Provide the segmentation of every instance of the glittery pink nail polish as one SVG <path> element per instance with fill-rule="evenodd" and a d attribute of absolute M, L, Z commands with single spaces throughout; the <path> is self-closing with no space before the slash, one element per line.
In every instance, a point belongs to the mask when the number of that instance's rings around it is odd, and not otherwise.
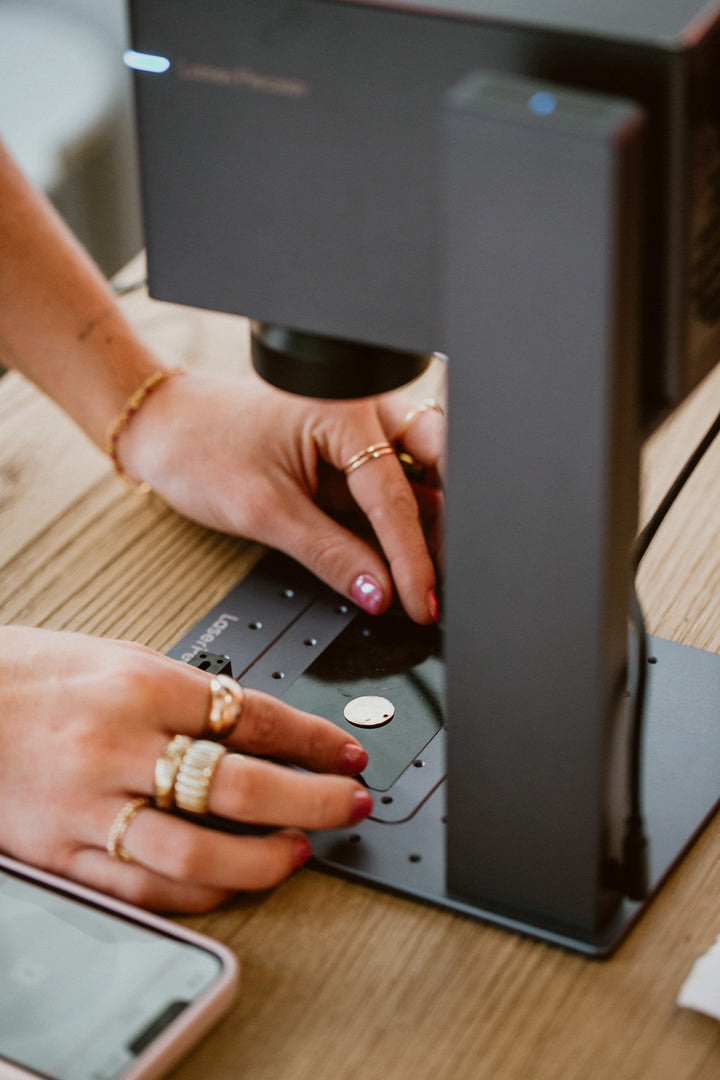
<path fill-rule="evenodd" d="M 377 581 L 368 574 L 362 574 L 356 578 L 351 587 L 350 592 L 353 600 L 365 611 L 370 614 L 377 614 L 383 605 L 383 593 Z"/>

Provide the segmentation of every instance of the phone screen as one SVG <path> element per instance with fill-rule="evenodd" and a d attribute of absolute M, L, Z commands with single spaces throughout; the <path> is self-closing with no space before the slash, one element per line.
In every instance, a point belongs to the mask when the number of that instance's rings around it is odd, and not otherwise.
<path fill-rule="evenodd" d="M 141 1050 L 220 975 L 223 962 L 211 952 L 23 878 L 0 868 L 0 1057 L 54 1080 L 110 1080 L 120 1075 Z"/>

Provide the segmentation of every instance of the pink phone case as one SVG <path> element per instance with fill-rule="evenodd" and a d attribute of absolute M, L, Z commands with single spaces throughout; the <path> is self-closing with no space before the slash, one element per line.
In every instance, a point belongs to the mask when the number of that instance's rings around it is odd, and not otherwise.
<path fill-rule="evenodd" d="M 175 923 L 70 881 L 44 872 L 0 855 L 0 868 L 16 874 L 42 886 L 92 904 L 115 915 L 211 952 L 221 961 L 221 972 L 213 984 L 162 1031 L 119 1076 L 116 1080 L 156 1080 L 171 1070 L 199 1042 L 230 1008 L 238 993 L 240 981 L 240 968 L 236 956 L 224 945 Z M 38 1074 L 8 1061 L 0 1056 L 0 1080 L 37 1080 Z"/>

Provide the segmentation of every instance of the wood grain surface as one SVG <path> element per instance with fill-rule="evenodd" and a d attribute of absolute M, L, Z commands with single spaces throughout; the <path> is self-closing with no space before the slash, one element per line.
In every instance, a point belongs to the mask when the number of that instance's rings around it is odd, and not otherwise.
<path fill-rule="evenodd" d="M 272 894 L 234 900 L 221 911 L 185 921 L 231 945 L 243 964 L 243 990 L 233 1011 L 175 1074 L 183 1080 L 583 1080 L 714 1080 L 720 1076 L 720 1023 L 675 1006 L 676 994 L 694 962 L 720 934 L 720 819 L 715 819 L 612 959 L 593 962 L 433 908 L 304 869 Z M 154 498 L 140 499 L 117 480 L 108 462 L 53 405 L 13 372 L 0 380 L 1 621 L 128 637 L 166 651 L 256 562 L 259 547 L 187 523 Z M 720 442 L 707 457 L 663 528 L 642 567 L 640 586 L 651 633 L 720 653 Z M 141 289 L 121 301 L 129 316 L 164 360 L 226 372 L 248 369 L 247 324 L 240 319 L 152 302 Z M 642 520 L 646 518 L 720 406 L 720 368 L 650 439 L 643 452 Z M 124 273 L 128 279 L 142 270 L 139 260 Z"/>

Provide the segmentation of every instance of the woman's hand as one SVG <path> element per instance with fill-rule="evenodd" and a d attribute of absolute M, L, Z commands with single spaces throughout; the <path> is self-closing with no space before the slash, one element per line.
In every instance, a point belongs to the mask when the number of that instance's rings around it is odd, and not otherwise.
<path fill-rule="evenodd" d="M 257 540 L 281 550 L 309 568 L 319 578 L 372 614 L 386 610 L 392 599 L 393 581 L 405 610 L 419 624 L 437 620 L 436 571 L 431 555 L 443 506 L 438 485 L 410 484 L 395 453 L 373 459 L 346 475 L 342 468 L 359 450 L 394 440 L 414 402 L 400 393 L 354 402 L 334 402 L 300 398 L 269 387 L 253 376 L 231 379 L 188 374 L 166 380 L 147 400 L 120 437 L 117 451 L 126 471 L 148 482 L 174 509 L 210 527 Z M 444 418 L 436 411 L 418 412 L 402 437 L 403 448 L 430 474 L 442 477 L 444 466 Z M 364 513 L 385 555 L 326 513 L 347 510 L 352 503 Z"/>
<path fill-rule="evenodd" d="M 432 622 L 438 615 L 435 570 L 425 537 L 434 531 L 441 508 L 439 493 L 409 483 L 394 453 L 370 460 L 345 477 L 342 467 L 365 448 L 395 441 L 414 402 L 400 393 L 356 402 L 319 402 L 274 391 L 253 376 L 228 380 L 191 374 L 165 379 L 143 403 L 117 439 L 118 458 L 129 474 L 147 482 L 175 509 L 208 526 L 255 539 L 288 553 L 336 590 L 374 614 L 384 611 L 391 602 L 394 584 L 407 614 L 420 623 Z M 46 198 L 36 191 L 0 144 L 0 350 L 5 364 L 16 367 L 63 408 L 98 446 L 105 447 L 108 429 L 132 394 L 159 369 L 158 361 L 119 309 L 106 282 Z M 429 412 L 418 415 L 402 437 L 403 446 L 422 467 L 441 473 L 445 431 L 440 414 Z M 347 505 L 348 498 L 364 513 L 385 556 L 323 512 Z"/>
<path fill-rule="evenodd" d="M 372 614 L 384 611 L 391 602 L 394 584 L 407 614 L 422 624 L 438 617 L 435 572 L 423 526 L 433 529 L 441 506 L 436 492 L 413 491 L 394 453 L 371 459 L 345 477 L 343 468 L 353 456 L 374 445 L 394 442 L 413 403 L 398 393 L 359 402 L 320 402 L 280 393 L 251 376 L 232 380 L 190 374 L 163 380 L 120 433 L 116 448 L 123 467 L 130 475 L 147 482 L 176 510 L 208 526 L 261 541 L 294 557 L 337 591 L 348 596 Z M 65 410 L 98 446 L 105 447 L 108 430 L 132 394 L 161 366 L 116 304 L 106 282 L 49 203 L 30 184 L 0 144 L 0 347 L 4 363 L 21 371 Z M 439 413 L 422 413 L 408 429 L 402 444 L 420 464 L 435 472 L 442 468 L 443 426 Z M 338 509 L 337 496 L 347 504 L 348 495 L 366 516 L 385 557 L 323 511 Z"/>
<path fill-rule="evenodd" d="M 203 737 L 210 704 L 210 675 L 137 644 L 21 627 L 5 627 L 0 630 L 0 848 L 9 855 L 141 905 L 167 911 L 197 912 L 213 907 L 238 890 L 261 890 L 276 885 L 309 858 L 311 845 L 302 831 L 345 826 L 365 818 L 373 805 L 370 793 L 350 777 L 363 769 L 367 761 L 365 751 L 334 724 L 296 710 L 271 697 L 248 689 L 237 727 L 224 744 L 233 752 L 221 756 L 209 788 L 209 812 L 232 821 L 274 827 L 267 835 L 234 835 L 205 827 L 203 816 L 191 821 L 148 804 L 129 821 L 121 843 L 132 862 L 113 858 L 106 849 L 109 831 L 125 804 L 141 795 L 153 800 L 156 762 L 174 734 Z M 346 774 L 321 776 L 266 761 L 262 757 L 285 760 L 320 773 Z"/>

